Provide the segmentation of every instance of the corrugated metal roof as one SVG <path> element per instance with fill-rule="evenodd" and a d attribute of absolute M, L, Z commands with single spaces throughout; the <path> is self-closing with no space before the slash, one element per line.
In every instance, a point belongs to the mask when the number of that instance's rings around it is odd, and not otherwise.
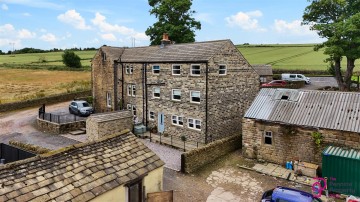
<path fill-rule="evenodd" d="M 323 91 L 309 90 L 279 89 L 267 88 L 263 88 L 259 93 L 250 107 L 245 114 L 245 118 L 257 119 L 266 121 L 297 125 L 346 131 L 356 132 L 360 132 L 360 93 L 348 92 Z"/>
<path fill-rule="evenodd" d="M 355 149 L 350 149 L 350 150 L 339 147 L 332 146 L 328 146 L 323 152 L 323 155 L 329 155 L 342 157 L 349 158 L 353 159 L 360 160 L 360 151 L 354 150 Z"/>
<path fill-rule="evenodd" d="M 229 40 L 219 40 L 217 41 L 197 42 L 193 43 L 175 44 L 166 45 L 162 47 L 160 46 L 134 47 L 136 48 L 120 48 L 103 46 L 102 49 L 109 55 L 118 57 L 114 59 L 120 59 L 120 55 L 122 63 L 123 62 L 178 62 L 197 61 L 195 62 L 207 61 L 217 53 L 228 43 L 233 43 Z"/>
<path fill-rule="evenodd" d="M 261 76 L 272 76 L 273 74 L 272 67 L 271 65 L 261 64 L 256 64 L 254 65 L 250 65 L 253 67 L 257 74 L 259 74 Z"/>

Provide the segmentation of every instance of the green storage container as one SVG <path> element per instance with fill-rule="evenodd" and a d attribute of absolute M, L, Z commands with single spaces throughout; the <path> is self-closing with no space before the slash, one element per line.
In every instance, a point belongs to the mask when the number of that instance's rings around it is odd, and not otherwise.
<path fill-rule="evenodd" d="M 340 147 L 328 146 L 322 153 L 322 174 L 323 178 L 327 177 L 327 186 L 329 191 L 335 192 L 348 195 L 360 196 L 360 152 L 353 149 L 345 149 Z"/>

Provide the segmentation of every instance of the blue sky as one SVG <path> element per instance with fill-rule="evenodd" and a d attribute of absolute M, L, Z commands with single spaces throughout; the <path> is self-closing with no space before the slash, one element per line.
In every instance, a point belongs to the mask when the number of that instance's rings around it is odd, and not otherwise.
<path fill-rule="evenodd" d="M 156 21 L 155 17 L 149 14 L 150 7 L 146 0 L 12 0 L 0 0 L 0 50 L 7 51 L 13 48 L 17 49 L 28 47 L 44 49 L 82 47 L 99 47 L 104 44 L 112 46 L 132 46 L 132 38 L 135 38 L 135 46 L 149 46 L 149 40 L 144 31 Z M 196 41 L 203 41 L 225 39 L 230 39 L 236 44 L 248 43 L 253 44 L 268 44 L 309 43 L 317 43 L 322 41 L 315 32 L 310 31 L 308 27 L 300 25 L 304 9 L 310 3 L 306 0 L 193 0 L 193 8 L 197 13 L 193 16 L 202 23 L 202 29 L 196 32 Z"/>

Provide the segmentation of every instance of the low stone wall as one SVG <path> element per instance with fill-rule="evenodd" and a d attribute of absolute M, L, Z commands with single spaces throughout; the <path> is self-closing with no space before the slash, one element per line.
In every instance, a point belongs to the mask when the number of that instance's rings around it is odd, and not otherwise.
<path fill-rule="evenodd" d="M 287 126 L 278 124 L 259 121 L 243 118 L 243 134 L 242 147 L 244 156 L 250 158 L 255 158 L 257 159 L 284 165 L 288 161 L 293 161 L 297 159 L 307 162 L 317 164 L 321 167 L 322 159 L 321 152 L 329 145 L 356 149 L 360 149 L 360 134 L 351 132 L 340 131 L 324 129 L 306 128 L 298 126 Z M 320 146 L 317 146 L 312 135 L 313 132 L 318 132 L 322 134 L 323 138 Z M 264 143 L 264 135 L 265 131 L 272 131 L 272 145 Z M 293 132 L 289 133 L 289 127 Z"/>
<path fill-rule="evenodd" d="M 50 133 L 55 134 L 62 134 L 82 128 L 85 128 L 86 126 L 86 121 L 84 120 L 68 123 L 62 123 L 62 124 L 51 122 L 41 119 L 37 118 L 37 124 L 39 128 Z"/>
<path fill-rule="evenodd" d="M 241 135 L 235 135 L 230 137 L 218 140 L 211 143 L 205 146 L 182 154 L 181 157 L 181 171 L 185 173 L 191 173 L 208 164 L 212 162 L 216 159 L 240 148 L 241 148 Z"/>
<path fill-rule="evenodd" d="M 4 112 L 16 110 L 29 107 L 33 107 L 37 106 L 39 107 L 43 104 L 51 104 L 72 100 L 76 98 L 83 97 L 91 96 L 91 91 L 89 90 L 90 91 L 85 91 L 73 93 L 69 93 L 56 95 L 37 99 L 23 101 L 10 103 L 0 104 L 0 112 Z"/>

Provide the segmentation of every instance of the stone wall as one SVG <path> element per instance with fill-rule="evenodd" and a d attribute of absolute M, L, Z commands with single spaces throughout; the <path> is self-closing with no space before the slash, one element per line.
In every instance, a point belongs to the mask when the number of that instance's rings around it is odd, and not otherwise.
<path fill-rule="evenodd" d="M 164 121 L 165 129 L 164 133 L 170 134 L 180 138 L 183 134 L 190 141 L 205 142 L 205 127 L 206 123 L 205 114 L 205 105 L 206 65 L 205 63 L 200 64 L 201 72 L 200 76 L 194 76 L 190 75 L 190 71 L 192 63 L 183 63 L 179 64 L 169 63 L 164 63 L 160 64 L 150 64 L 147 66 L 148 100 L 148 111 L 151 111 L 155 113 L 154 120 L 149 120 L 149 126 L 150 128 L 158 125 L 158 113 L 164 113 Z M 201 130 L 196 130 L 188 127 L 188 120 L 189 118 L 201 120 Z M 200 104 L 190 102 L 190 91 L 200 91 Z M 172 89 L 181 89 L 181 101 L 176 101 L 172 100 Z M 174 115 L 179 116 L 183 118 L 183 125 L 181 126 L 172 124 L 172 116 Z M 181 65 L 180 75 L 172 75 L 172 65 Z M 160 98 L 153 98 L 153 90 L 156 86 L 160 88 Z M 160 74 L 153 74 L 152 69 L 153 65 L 160 65 Z"/>
<path fill-rule="evenodd" d="M 279 164 L 284 164 L 288 161 L 294 161 L 294 159 L 299 159 L 303 161 L 317 164 L 321 166 L 321 153 L 327 146 L 331 145 L 356 149 L 360 149 L 360 134 L 356 133 L 332 130 L 322 129 L 305 128 L 297 126 L 286 126 L 274 123 L 262 122 L 243 118 L 243 138 L 242 143 L 244 156 L 251 158 L 255 158 Z M 314 132 L 320 132 L 324 138 L 319 148 L 316 144 L 315 144 L 311 134 Z M 273 135 L 273 143 L 270 145 L 264 143 L 264 135 L 265 131 L 271 131 Z M 292 130 L 294 134 L 288 133 Z"/>
<path fill-rule="evenodd" d="M 241 135 L 235 135 L 215 141 L 203 147 L 181 154 L 181 171 L 185 173 L 191 173 L 212 162 L 216 159 L 225 155 L 240 148 L 241 148 Z"/>
<path fill-rule="evenodd" d="M 53 134 L 64 134 L 70 131 L 79 130 L 77 129 L 84 128 L 86 124 L 85 120 L 68 123 L 62 123 L 62 124 L 51 122 L 38 118 L 37 119 L 37 124 L 39 128 L 45 131 L 49 132 Z"/>
<path fill-rule="evenodd" d="M 209 67 L 210 71 L 209 76 L 209 96 L 208 107 L 208 131 L 209 141 L 211 141 L 225 137 L 229 134 L 235 134 L 241 131 L 241 124 L 242 118 L 245 112 L 249 107 L 259 91 L 259 76 L 232 43 L 229 42 L 226 46 L 222 48 L 220 53 L 213 58 L 209 63 Z M 227 75 L 219 75 L 219 65 L 226 65 L 227 69 Z"/>
<path fill-rule="evenodd" d="M 33 107 L 38 106 L 36 107 L 41 107 L 42 104 L 52 104 L 61 102 L 65 101 L 69 101 L 80 97 L 86 97 L 91 95 L 91 91 L 81 91 L 83 92 L 69 93 L 61 94 L 42 98 L 29 100 L 17 102 L 10 103 L 0 104 L 0 112 L 12 111 L 29 107 Z"/>
<path fill-rule="evenodd" d="M 114 61 L 111 61 L 111 57 L 108 57 L 104 62 L 103 57 L 104 52 L 100 49 L 93 58 L 92 63 L 92 80 L 93 100 L 93 104 L 94 110 L 98 113 L 104 112 L 113 111 L 115 102 L 114 101 Z M 111 104 L 109 107 L 107 104 L 107 93 L 110 93 L 111 97 Z"/>
<path fill-rule="evenodd" d="M 111 112 L 99 114 L 94 114 L 89 117 L 86 121 L 86 129 L 88 137 L 88 140 L 93 141 L 103 137 L 107 135 L 110 135 L 118 133 L 126 129 L 133 130 L 133 117 L 130 111 L 114 111 L 116 112 Z"/>

